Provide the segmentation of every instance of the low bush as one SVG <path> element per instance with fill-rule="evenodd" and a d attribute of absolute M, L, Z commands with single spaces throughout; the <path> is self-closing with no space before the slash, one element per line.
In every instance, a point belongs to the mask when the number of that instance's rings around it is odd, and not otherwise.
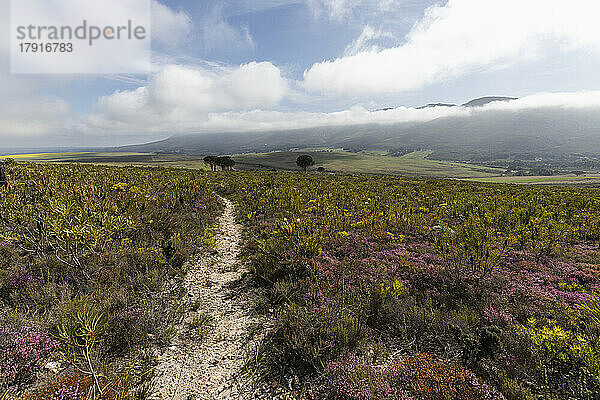
<path fill-rule="evenodd" d="M 332 398 L 343 400 L 376 400 L 380 399 L 401 400 L 417 399 L 438 400 L 478 400 L 485 399 L 504 400 L 503 396 L 494 389 L 480 382 L 473 373 L 459 366 L 439 360 L 428 354 L 420 353 L 414 353 L 382 365 L 376 365 L 363 358 L 350 354 L 343 355 L 339 360 L 328 363 L 325 370 L 331 387 Z"/>
<path fill-rule="evenodd" d="M 206 234 L 222 207 L 221 201 L 212 192 L 206 175 L 202 172 L 151 168 L 120 168 L 86 165 L 59 165 L 12 163 L 7 166 L 12 185 L 0 195 L 0 394 L 10 387 L 22 392 L 32 384 L 46 384 L 53 388 L 53 381 L 57 376 L 42 368 L 52 352 L 61 354 L 60 369 L 75 368 L 93 377 L 94 389 L 98 391 L 105 376 L 113 376 L 125 360 L 136 359 L 151 344 L 163 345 L 168 341 L 168 327 L 173 326 L 181 311 L 177 304 L 183 293 L 180 283 L 186 271 L 184 264 L 194 252 L 209 251 L 210 236 Z M 85 386 L 81 381 L 78 389 L 72 385 L 65 387 L 59 397 L 78 396 Z M 45 382 L 36 382 L 36 377 L 43 377 Z M 151 367 L 148 361 L 142 371 Z"/>
<path fill-rule="evenodd" d="M 20 328 L 6 326 L 0 328 L 0 381 L 1 387 L 10 387 L 30 383 L 35 379 L 37 373 L 42 367 L 59 348 L 59 343 L 51 337 L 48 333 L 42 332 L 32 327 L 24 326 Z"/>
<path fill-rule="evenodd" d="M 257 310 L 275 315 L 274 328 L 261 347 L 259 376 L 285 386 L 291 378 L 299 377 L 304 386 L 319 388 L 324 380 L 338 381 L 329 388 L 338 398 L 377 398 L 410 395 L 419 399 L 474 398 L 501 398 L 491 386 L 512 398 L 569 398 L 586 400 L 600 398 L 593 360 L 598 350 L 598 302 L 593 294 L 600 286 L 596 221 L 600 211 L 600 191 L 591 189 L 512 186 L 368 176 L 301 176 L 293 174 L 249 173 L 218 177 L 215 185 L 235 198 L 247 229 L 246 255 L 256 281 L 261 287 Z M 396 371 L 415 386 L 408 387 L 386 374 L 385 353 L 411 354 Z M 548 352 L 549 332 L 543 332 L 543 326 L 555 326 L 565 334 L 561 351 Z M 356 356 L 351 362 L 344 354 L 362 354 L 378 346 L 381 357 Z M 533 317 L 538 321 L 534 332 L 527 321 Z M 410 375 L 409 366 L 422 375 Z"/>

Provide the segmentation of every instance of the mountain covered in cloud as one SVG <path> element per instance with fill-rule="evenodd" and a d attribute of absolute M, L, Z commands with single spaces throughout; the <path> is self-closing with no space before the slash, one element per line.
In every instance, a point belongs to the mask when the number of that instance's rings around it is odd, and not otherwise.
<path fill-rule="evenodd" d="M 470 101 L 462 105 L 462 107 L 481 107 L 491 103 L 498 102 L 502 102 L 514 100 L 518 99 L 513 97 L 491 96 L 487 96 L 476 99 Z M 431 108 L 444 107 L 458 107 L 458 104 L 446 103 L 430 103 L 424 106 L 416 107 L 420 110 Z M 384 110 L 389 110 L 393 108 L 384 109 Z"/>
<path fill-rule="evenodd" d="M 175 136 L 162 141 L 121 148 L 130 151 L 157 152 L 191 154 L 228 154 L 288 150 L 292 148 L 315 147 L 342 148 L 356 151 L 367 150 L 383 150 L 416 149 L 431 150 L 436 158 L 462 160 L 484 160 L 504 158 L 531 159 L 538 157 L 560 157 L 579 153 L 600 154 L 600 111 L 594 108 L 549 107 L 512 109 L 508 106 L 513 98 L 485 97 L 455 107 L 462 109 L 481 106 L 481 111 L 452 114 L 426 121 L 417 121 L 387 124 L 374 123 L 258 132 L 218 132 L 203 134 Z M 483 108 L 493 102 L 500 107 Z M 430 105 L 430 107 L 447 107 L 451 105 Z M 506 102 L 505 106 L 494 102 Z"/>
<path fill-rule="evenodd" d="M 462 105 L 464 107 L 481 107 L 491 103 L 498 102 L 506 102 L 514 100 L 519 100 L 515 97 L 493 96 L 487 96 L 472 100 Z"/>
<path fill-rule="evenodd" d="M 457 107 L 457 105 L 456 104 L 442 103 L 429 103 L 429 104 L 422 106 L 416 108 L 420 110 L 424 109 L 440 107 Z"/>

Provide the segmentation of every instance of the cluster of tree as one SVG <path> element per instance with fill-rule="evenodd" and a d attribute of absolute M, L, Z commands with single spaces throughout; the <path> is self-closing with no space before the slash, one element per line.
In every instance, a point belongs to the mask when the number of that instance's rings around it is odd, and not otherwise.
<path fill-rule="evenodd" d="M 216 171 L 219 166 L 223 170 L 231 170 L 236 164 L 234 160 L 230 157 L 226 156 L 222 157 L 214 156 L 206 156 L 203 160 L 205 164 L 210 166 L 212 171 Z"/>

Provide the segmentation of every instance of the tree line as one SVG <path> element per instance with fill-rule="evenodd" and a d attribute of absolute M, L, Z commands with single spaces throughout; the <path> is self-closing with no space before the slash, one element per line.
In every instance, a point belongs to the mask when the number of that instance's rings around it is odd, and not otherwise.
<path fill-rule="evenodd" d="M 203 160 L 205 164 L 210 166 L 212 171 L 216 171 L 219 167 L 223 170 L 230 170 L 237 164 L 231 157 L 227 156 L 206 156 Z M 302 155 L 297 158 L 296 163 L 300 168 L 304 169 L 305 174 L 307 172 L 309 167 L 314 166 L 315 163 L 313 159 L 310 155 Z M 324 170 L 322 167 L 318 170 Z"/>

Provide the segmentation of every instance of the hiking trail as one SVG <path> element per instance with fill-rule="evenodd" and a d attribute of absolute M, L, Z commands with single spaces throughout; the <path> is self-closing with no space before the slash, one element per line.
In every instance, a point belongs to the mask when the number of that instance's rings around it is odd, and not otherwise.
<path fill-rule="evenodd" d="M 252 350 L 257 339 L 253 339 L 252 330 L 259 322 L 258 317 L 252 315 L 248 287 L 244 280 L 248 269 L 240 259 L 242 227 L 235 221 L 235 207 L 229 199 L 221 198 L 226 208 L 218 221 L 218 231 L 215 236 L 216 254 L 206 253 L 193 262 L 184 280 L 184 285 L 188 294 L 188 304 L 194 305 L 176 328 L 177 332 L 169 347 L 158 358 L 154 382 L 158 400 L 193 400 L 250 399 L 255 397 L 252 385 L 244 375 L 242 369 L 247 358 L 248 351 Z M 192 325 L 195 319 L 208 315 L 210 320 L 204 329 L 206 334 L 199 334 Z"/>

